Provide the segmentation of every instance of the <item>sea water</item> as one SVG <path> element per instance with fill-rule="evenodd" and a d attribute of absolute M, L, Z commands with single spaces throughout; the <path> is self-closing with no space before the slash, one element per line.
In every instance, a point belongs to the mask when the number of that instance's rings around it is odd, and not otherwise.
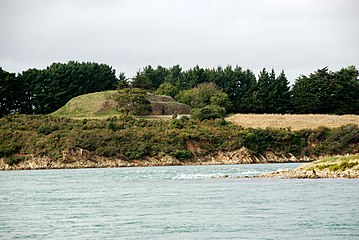
<path fill-rule="evenodd" d="M 0 171 L 0 239 L 359 239 L 359 179 L 259 179 L 242 177 L 257 175 L 261 173 L 296 167 L 299 164 L 258 164 L 252 165 L 190 166 L 131 168 L 46 170 L 30 171 Z M 219 177 L 229 175 L 224 179 Z"/>

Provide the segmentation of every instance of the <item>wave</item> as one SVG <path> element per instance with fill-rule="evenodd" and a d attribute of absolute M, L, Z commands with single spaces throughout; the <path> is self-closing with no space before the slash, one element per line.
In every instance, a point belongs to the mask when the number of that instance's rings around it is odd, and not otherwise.
<path fill-rule="evenodd" d="M 251 171 L 250 170 L 248 171 L 238 173 L 241 175 L 254 175 L 264 173 L 261 171 L 255 171 L 257 170 Z"/>
<path fill-rule="evenodd" d="M 218 175 L 216 174 L 177 174 L 177 175 L 172 178 L 172 179 L 177 180 L 186 180 L 199 179 L 212 178 Z"/>

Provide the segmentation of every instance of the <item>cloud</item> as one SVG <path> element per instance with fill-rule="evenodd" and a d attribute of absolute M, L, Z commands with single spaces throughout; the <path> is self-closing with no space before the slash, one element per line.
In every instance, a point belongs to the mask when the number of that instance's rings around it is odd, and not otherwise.
<path fill-rule="evenodd" d="M 31 67 L 45 67 L 53 62 L 66 62 L 70 60 L 103 62 L 111 65 L 119 71 L 123 71 L 128 75 L 133 75 L 138 69 L 150 64 L 169 66 L 179 64 L 185 68 L 190 68 L 197 64 L 204 67 L 211 67 L 231 65 L 239 65 L 257 72 L 263 67 L 270 68 L 274 67 L 278 72 L 283 68 L 292 81 L 301 74 L 305 74 L 325 66 L 335 69 L 349 65 L 358 65 L 359 61 L 359 30 L 356 25 L 359 19 L 355 11 L 358 7 L 358 2 L 354 0 L 313 1 L 255 0 L 236 1 L 232 0 L 163 0 L 102 1 L 36 0 L 32 1 L 2 0 L 0 4 L 0 26 L 3 33 L 0 38 L 0 65 L 9 71 L 20 72 Z"/>

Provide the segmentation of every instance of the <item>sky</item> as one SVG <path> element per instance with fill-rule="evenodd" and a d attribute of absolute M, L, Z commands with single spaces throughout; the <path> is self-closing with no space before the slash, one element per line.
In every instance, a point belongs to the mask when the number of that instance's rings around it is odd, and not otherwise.
<path fill-rule="evenodd" d="M 30 0 L 0 0 L 0 67 L 9 72 L 19 73 L 30 68 L 43 69 L 55 62 L 78 61 L 104 63 L 113 67 L 118 75 L 123 71 L 129 79 L 140 69 L 148 65 L 170 67 L 178 64 L 186 70 L 197 65 L 204 68 L 232 65 L 250 69 L 257 75 L 262 68 L 273 69 L 278 73 L 283 69 L 291 83 L 302 74 L 306 75 L 326 66 L 331 70 L 336 71 L 351 65 L 359 66 L 359 1 L 355 0 Z"/>

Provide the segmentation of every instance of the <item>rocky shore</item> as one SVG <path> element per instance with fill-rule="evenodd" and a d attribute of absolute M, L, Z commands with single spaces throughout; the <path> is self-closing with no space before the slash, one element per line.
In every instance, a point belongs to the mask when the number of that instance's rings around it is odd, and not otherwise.
<path fill-rule="evenodd" d="M 254 178 L 307 178 L 311 179 L 322 178 L 359 178 L 359 154 L 355 155 L 313 158 L 305 157 L 300 158 L 290 155 L 276 154 L 272 152 L 267 152 L 261 155 L 255 153 L 244 147 L 240 149 L 230 152 L 218 152 L 212 155 L 203 157 L 195 157 L 190 160 L 181 160 L 171 156 L 153 157 L 149 157 L 139 160 L 126 160 L 115 158 L 106 158 L 98 156 L 92 152 L 80 148 L 65 150 L 60 159 L 52 159 L 48 157 L 38 157 L 31 155 L 22 155 L 14 156 L 13 159 L 21 159 L 21 161 L 9 162 L 10 159 L 0 158 L 0 170 L 25 170 L 48 169 L 63 169 L 88 168 L 134 167 L 157 166 L 203 165 L 245 164 L 274 163 L 297 162 L 310 162 L 295 169 L 263 174 Z"/>
<path fill-rule="evenodd" d="M 349 156 L 339 156 L 321 159 L 311 163 L 306 164 L 295 169 L 290 170 L 286 170 L 260 175 L 256 177 L 260 178 L 281 178 L 290 179 L 294 178 L 298 179 L 307 178 L 311 179 L 322 178 L 359 178 L 359 155 L 353 155 Z"/>
<path fill-rule="evenodd" d="M 218 152 L 212 155 L 202 157 L 196 156 L 189 160 L 181 160 L 171 156 L 149 157 L 139 160 L 126 160 L 115 158 L 107 158 L 98 156 L 92 152 L 80 148 L 64 150 L 60 159 L 52 159 L 46 156 L 40 157 L 29 155 L 23 155 L 13 156 L 16 158 L 22 157 L 24 160 L 11 164 L 4 158 L 0 158 L 0 170 L 24 170 L 47 169 L 93 168 L 127 167 L 156 166 L 204 165 L 242 164 L 269 163 L 302 162 L 310 162 L 314 158 L 304 157 L 299 158 L 289 154 L 286 156 L 282 154 L 276 154 L 272 152 L 267 152 L 263 154 L 256 154 L 243 146 L 241 149 L 230 152 Z"/>

